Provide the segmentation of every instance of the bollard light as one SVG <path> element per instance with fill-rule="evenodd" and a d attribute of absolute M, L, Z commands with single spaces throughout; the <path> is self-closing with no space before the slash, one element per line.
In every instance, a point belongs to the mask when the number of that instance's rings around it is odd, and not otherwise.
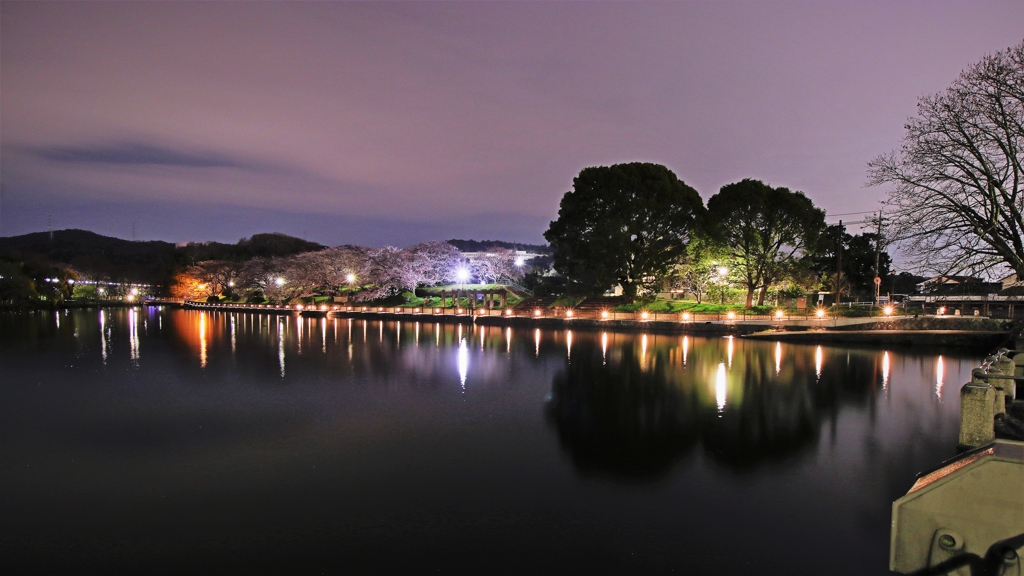
<path fill-rule="evenodd" d="M 818 319 L 824 318 L 825 314 L 825 310 L 820 308 L 816 310 L 816 315 Z"/>
<path fill-rule="evenodd" d="M 887 316 L 888 316 L 892 315 L 894 310 L 892 306 L 885 306 L 883 310 L 883 313 Z"/>
<path fill-rule="evenodd" d="M 601 314 L 601 318 L 603 319 L 607 319 L 609 316 L 609 312 L 607 311 L 602 311 Z"/>
<path fill-rule="evenodd" d="M 511 316 L 513 313 L 514 312 L 510 309 L 509 309 L 505 311 L 505 313 L 506 315 Z"/>
<path fill-rule="evenodd" d="M 778 310 L 775 312 L 775 316 L 776 318 L 781 320 L 784 316 L 784 314 L 783 310 Z"/>
<path fill-rule="evenodd" d="M 541 311 L 539 309 L 535 309 L 534 314 L 534 316 L 539 316 L 541 315 Z"/>
<path fill-rule="evenodd" d="M 303 305 L 299 304 L 295 306 L 296 310 L 300 310 L 300 312 L 303 308 Z"/>
<path fill-rule="evenodd" d="M 573 316 L 573 311 L 571 310 L 567 310 L 566 313 L 566 317 L 568 318 L 572 318 Z"/>
<path fill-rule="evenodd" d="M 687 312 L 683 312 L 682 315 L 682 320 L 684 321 L 688 321 L 692 318 L 691 317 L 690 313 Z"/>
<path fill-rule="evenodd" d="M 643 313 L 642 311 L 641 317 L 643 320 L 647 320 L 649 317 L 649 313 L 645 311 Z"/>
<path fill-rule="evenodd" d="M 737 317 L 736 316 L 735 312 L 731 311 L 727 313 L 727 317 L 729 320 L 733 320 Z"/>

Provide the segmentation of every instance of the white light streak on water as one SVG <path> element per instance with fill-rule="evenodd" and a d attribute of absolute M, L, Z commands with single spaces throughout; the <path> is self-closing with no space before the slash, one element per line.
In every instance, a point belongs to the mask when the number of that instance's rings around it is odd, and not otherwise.
<path fill-rule="evenodd" d="M 689 342 L 688 336 L 683 336 L 682 343 L 682 358 L 683 366 L 685 367 L 687 363 Z"/>
<path fill-rule="evenodd" d="M 232 356 L 234 356 L 236 351 L 236 319 L 234 314 L 230 318 L 230 330 L 231 344 Z"/>
<path fill-rule="evenodd" d="M 567 359 L 571 361 L 571 353 L 572 341 L 573 335 L 570 329 L 567 333 Z"/>
<path fill-rule="evenodd" d="M 941 401 L 942 399 L 942 391 L 944 376 L 944 361 L 941 355 L 936 359 L 936 376 L 935 391 L 937 399 Z"/>
<path fill-rule="evenodd" d="M 130 356 L 133 362 L 137 364 L 139 357 L 139 345 L 138 322 L 138 312 L 133 308 L 129 310 L 129 334 Z"/>
<path fill-rule="evenodd" d="M 511 327 L 506 328 L 506 353 L 510 355 L 511 337 Z"/>
<path fill-rule="evenodd" d="M 890 367 L 890 359 L 887 351 L 883 353 L 882 367 L 883 389 L 887 389 L 889 383 Z"/>
<path fill-rule="evenodd" d="M 602 336 L 602 365 L 606 365 L 607 361 L 606 360 L 607 355 L 608 339 L 608 333 L 603 331 Z"/>
<path fill-rule="evenodd" d="M 717 408 L 718 406 L 719 417 L 721 417 L 726 403 L 727 388 L 726 367 L 725 363 L 720 362 L 717 368 L 715 382 L 715 389 Z"/>
<path fill-rule="evenodd" d="M 541 339 L 541 332 L 539 328 L 535 330 L 535 357 L 539 357 L 539 350 Z"/>
<path fill-rule="evenodd" d="M 457 361 L 460 378 L 460 382 L 463 392 L 465 391 L 465 385 L 468 372 L 469 362 L 469 357 L 468 348 L 466 340 L 461 339 L 457 355 Z"/>
<path fill-rule="evenodd" d="M 105 326 L 105 312 L 101 310 L 99 318 L 100 322 L 101 334 L 101 352 L 103 364 L 105 365 L 107 360 L 106 331 Z"/>
<path fill-rule="evenodd" d="M 815 356 L 815 363 L 816 379 L 820 379 L 822 374 L 823 360 L 823 349 L 820 345 L 816 347 Z"/>
<path fill-rule="evenodd" d="M 284 336 L 284 327 L 279 318 L 278 321 L 278 339 L 279 341 L 278 354 L 281 378 L 284 378 L 285 374 L 285 359 Z"/>
<path fill-rule="evenodd" d="M 775 367 L 777 376 L 781 372 L 782 349 L 781 342 L 777 342 L 775 349 Z"/>
<path fill-rule="evenodd" d="M 728 340 L 727 345 L 727 351 L 728 367 L 731 368 L 734 352 L 734 340 L 733 336 L 728 336 L 727 339 Z"/>
<path fill-rule="evenodd" d="M 326 330 L 327 326 L 326 317 L 322 319 L 321 325 L 322 329 L 321 331 L 322 333 L 322 351 L 325 355 L 327 351 L 326 348 Z"/>

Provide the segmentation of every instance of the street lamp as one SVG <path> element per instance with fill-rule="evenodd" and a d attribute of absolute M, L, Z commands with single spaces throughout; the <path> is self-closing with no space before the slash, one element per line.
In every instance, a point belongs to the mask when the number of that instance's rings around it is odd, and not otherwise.
<path fill-rule="evenodd" d="M 354 274 L 350 273 L 346 275 L 346 279 L 347 283 L 352 284 L 355 282 L 356 278 Z"/>

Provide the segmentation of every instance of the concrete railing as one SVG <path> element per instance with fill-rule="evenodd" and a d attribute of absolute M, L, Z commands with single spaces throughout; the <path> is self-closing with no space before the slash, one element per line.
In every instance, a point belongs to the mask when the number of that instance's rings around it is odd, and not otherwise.
<path fill-rule="evenodd" d="M 959 444 L 962 448 L 971 448 L 983 446 L 995 441 L 995 419 L 1005 413 L 1007 405 L 1012 403 L 1017 396 L 1016 392 L 1017 382 L 1024 380 L 1024 351 L 1010 350 L 1003 348 L 987 358 L 982 365 L 972 371 L 972 380 L 961 388 L 961 416 Z"/>

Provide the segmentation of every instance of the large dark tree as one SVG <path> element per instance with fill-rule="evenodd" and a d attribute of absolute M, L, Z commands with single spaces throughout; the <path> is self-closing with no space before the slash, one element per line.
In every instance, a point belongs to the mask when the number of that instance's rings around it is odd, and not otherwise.
<path fill-rule="evenodd" d="M 746 179 L 741 182 L 727 185 L 708 201 L 706 216 L 703 221 L 704 233 L 727 249 L 734 268 L 731 272 L 747 288 L 746 307 L 752 307 L 754 293 L 758 293 L 757 304 L 763 305 L 767 290 L 774 283 L 784 278 L 807 248 L 815 246 L 819 235 L 825 227 L 824 212 L 816 207 L 802 192 L 795 192 L 785 188 L 775 188 L 756 180 Z"/>
<path fill-rule="evenodd" d="M 945 92 L 919 99 L 917 116 L 907 121 L 900 151 L 880 156 L 869 163 L 869 184 L 888 186 L 887 212 L 892 220 L 895 240 L 919 270 L 931 273 L 983 273 L 995 267 L 1008 266 L 1024 278 L 1024 43 L 987 57 L 966 69 Z"/>
<path fill-rule="evenodd" d="M 573 182 L 573 189 L 562 197 L 557 221 L 552 222 L 544 235 L 554 251 L 554 267 L 569 279 L 571 288 L 582 293 L 600 293 L 617 284 L 621 285 L 625 296 L 633 299 L 643 287 L 654 287 L 684 252 L 692 227 L 704 208 L 699 194 L 664 166 L 648 163 L 630 163 L 583 169 Z"/>

